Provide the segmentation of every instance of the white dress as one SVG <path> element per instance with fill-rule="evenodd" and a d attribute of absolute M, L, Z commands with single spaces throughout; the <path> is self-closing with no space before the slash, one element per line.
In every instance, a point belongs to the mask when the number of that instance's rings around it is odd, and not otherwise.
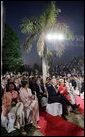
<path fill-rule="evenodd" d="M 31 99 L 32 94 L 31 89 L 27 88 L 27 91 L 25 88 L 21 88 L 19 92 L 20 94 L 19 93 L 20 97 L 20 98 L 24 106 L 24 108 L 29 108 L 27 109 L 33 110 L 34 107 L 36 102 L 38 101 Z"/>
<path fill-rule="evenodd" d="M 66 86 L 69 93 L 69 97 L 71 98 L 72 102 L 72 104 L 75 104 L 76 102 L 76 94 L 74 88 L 73 88 L 71 83 L 66 82 Z M 70 92 L 73 91 L 73 94 Z"/>

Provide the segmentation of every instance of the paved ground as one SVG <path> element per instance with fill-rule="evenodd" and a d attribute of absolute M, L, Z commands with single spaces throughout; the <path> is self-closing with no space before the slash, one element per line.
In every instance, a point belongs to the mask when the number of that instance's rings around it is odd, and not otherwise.
<path fill-rule="evenodd" d="M 80 113 L 79 111 L 75 110 L 75 112 L 73 112 L 72 111 L 71 116 L 66 116 L 68 120 L 69 121 L 79 126 L 80 127 L 84 128 L 84 118 Z M 39 130 L 34 127 L 30 125 L 25 127 L 27 134 L 27 136 L 44 136 Z M 9 134 L 8 134 L 4 128 L 1 128 L 1 135 L 4 136 L 22 136 L 22 135 L 19 130 L 14 131 Z"/>

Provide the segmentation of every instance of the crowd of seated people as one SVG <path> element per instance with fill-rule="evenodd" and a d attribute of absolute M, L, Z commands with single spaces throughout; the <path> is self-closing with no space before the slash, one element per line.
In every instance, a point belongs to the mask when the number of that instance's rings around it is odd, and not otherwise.
<path fill-rule="evenodd" d="M 37 121 L 36 119 L 38 112 L 42 111 L 42 105 L 41 101 L 43 98 L 44 97 L 47 102 L 49 104 L 57 102 L 62 104 L 62 108 L 63 112 L 62 113 L 62 117 L 66 120 L 65 114 L 66 115 L 70 115 L 70 111 L 72 110 L 73 111 L 78 108 L 80 104 L 77 105 L 76 102 L 76 96 L 82 94 L 82 99 L 84 99 L 84 78 L 80 77 L 73 76 L 67 77 L 69 76 L 61 76 L 53 77 L 51 76 L 47 77 L 45 82 L 43 82 L 42 77 L 43 76 L 35 76 L 21 75 L 15 74 L 9 75 L 11 74 L 6 74 L 2 76 L 1 81 L 1 96 L 2 102 L 1 106 L 2 114 L 5 116 L 3 117 L 7 117 L 8 113 L 12 112 L 13 113 L 16 115 L 15 124 L 14 122 L 14 127 L 17 128 L 19 122 L 22 134 L 24 134 L 25 136 L 26 133 L 24 129 L 25 123 L 26 125 L 25 120 L 24 112 L 27 108 L 28 109 L 31 111 L 32 118 L 31 122 L 36 128 L 40 128 L 41 127 L 37 126 Z M 70 108 L 72 109 L 69 109 Z"/>

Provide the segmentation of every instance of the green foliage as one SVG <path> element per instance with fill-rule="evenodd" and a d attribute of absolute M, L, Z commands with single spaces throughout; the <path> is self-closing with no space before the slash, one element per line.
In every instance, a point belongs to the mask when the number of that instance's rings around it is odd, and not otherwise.
<path fill-rule="evenodd" d="M 22 20 L 22 24 L 20 25 L 21 29 L 21 32 L 25 34 L 28 34 L 28 36 L 25 41 L 23 45 L 23 46 L 25 50 L 25 51 L 30 52 L 30 51 L 32 47 L 32 43 L 38 35 L 39 36 L 40 36 L 37 44 L 38 52 L 39 56 L 43 56 L 43 52 L 44 46 L 43 48 L 44 44 L 43 45 L 44 41 L 44 38 L 43 35 L 42 36 L 43 33 L 44 32 L 50 27 L 54 24 L 56 23 L 56 19 L 58 15 L 61 11 L 61 10 L 55 7 L 55 2 L 53 1 L 52 0 L 51 5 L 49 5 L 47 9 L 42 14 L 40 17 L 40 18 L 35 17 L 29 18 L 25 18 Z M 43 37 L 42 39 L 41 37 L 42 37 Z"/>
<path fill-rule="evenodd" d="M 73 36 L 72 32 L 70 31 L 69 26 L 64 23 L 58 23 L 54 24 L 54 25 L 50 27 L 50 30 L 49 28 L 47 33 L 52 33 L 63 34 L 66 41 L 67 40 L 71 40 Z M 64 46 L 62 42 L 63 41 L 52 41 L 52 45 L 54 46 L 57 53 L 57 56 L 61 57 L 64 51 Z M 57 51 L 56 49 L 57 46 Z"/>
<path fill-rule="evenodd" d="M 20 26 L 22 30 L 20 31 L 23 33 L 36 33 L 40 32 L 41 27 L 39 19 L 37 17 L 33 17 L 31 18 L 25 18 L 22 20 L 22 24 Z"/>
<path fill-rule="evenodd" d="M 55 6 L 55 1 L 53 1 L 52 0 L 51 5 L 49 5 L 45 12 L 42 14 L 40 18 L 41 26 L 42 32 L 44 29 L 44 31 L 56 23 L 57 15 L 58 17 L 59 12 L 61 12 L 61 10 L 57 8 L 57 10 Z"/>
<path fill-rule="evenodd" d="M 65 38 L 69 40 L 70 39 L 72 39 L 72 34 L 70 30 L 69 31 L 69 26 L 68 26 L 64 23 L 55 23 L 57 22 L 57 18 L 59 14 L 62 11 L 58 8 L 56 8 L 55 3 L 55 1 L 52 1 L 50 5 L 47 8 L 42 14 L 40 17 L 40 18 L 35 17 L 29 18 L 24 18 L 22 21 L 21 28 L 22 28 L 21 32 L 23 33 L 27 33 L 28 35 L 28 36 L 25 41 L 23 45 L 26 52 L 29 52 L 30 51 L 32 47 L 32 43 L 38 35 L 39 37 L 39 38 L 37 42 L 37 47 L 38 55 L 41 57 L 45 56 L 44 55 L 44 49 L 46 45 L 45 44 L 45 37 L 46 33 L 51 33 L 49 32 L 57 33 L 55 32 L 60 33 L 62 33 L 65 37 Z M 56 46 L 58 47 L 57 50 L 57 56 L 61 56 L 64 50 L 64 47 L 62 43 L 58 42 L 51 43 L 53 44 L 51 45 L 55 44 L 55 48 Z"/>
<path fill-rule="evenodd" d="M 60 41 L 58 44 L 57 56 L 60 57 L 61 57 L 64 50 L 64 46 Z"/>
<path fill-rule="evenodd" d="M 19 39 L 17 35 L 10 26 L 6 24 L 5 27 L 4 37 L 3 42 L 2 52 L 2 56 L 3 70 L 5 67 L 5 69 L 10 71 L 14 70 L 16 65 L 18 64 L 16 63 L 20 64 L 24 63 L 22 62 L 20 48 Z"/>
<path fill-rule="evenodd" d="M 20 25 L 21 29 L 21 32 L 25 34 L 27 33 L 28 35 L 24 42 L 23 47 L 26 52 L 30 52 L 30 51 L 32 47 L 32 43 L 40 32 L 41 28 L 40 22 L 38 18 L 37 17 L 34 17 L 30 18 L 25 18 L 22 20 L 22 24 Z"/>
<path fill-rule="evenodd" d="M 30 35 L 26 38 L 24 42 L 23 47 L 26 52 L 30 52 L 30 51 L 32 47 L 32 43 L 35 38 L 36 38 L 36 34 L 32 34 Z"/>

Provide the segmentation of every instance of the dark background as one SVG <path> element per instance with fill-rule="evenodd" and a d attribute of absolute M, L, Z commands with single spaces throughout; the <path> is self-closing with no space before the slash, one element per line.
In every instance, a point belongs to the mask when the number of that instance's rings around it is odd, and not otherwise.
<path fill-rule="evenodd" d="M 75 36 L 79 39 L 77 40 L 70 41 L 66 42 L 65 40 L 65 49 L 63 54 L 61 57 L 61 58 L 56 57 L 54 60 L 54 64 L 59 63 L 65 62 L 69 61 L 73 59 L 73 57 L 77 57 L 84 53 L 84 41 L 80 39 L 84 36 L 84 2 L 82 1 L 56 1 L 56 7 L 60 8 L 62 12 L 60 13 L 58 18 L 58 22 L 63 22 L 67 24 L 70 28 L 74 35 L 75 38 Z M 5 18 L 5 22 L 11 26 L 18 35 L 20 39 L 20 43 L 22 55 L 23 61 L 24 59 L 24 64 L 27 64 L 31 66 L 35 64 L 34 63 L 41 65 L 41 60 L 37 54 L 36 41 L 33 43 L 33 47 L 31 52 L 29 54 L 25 53 L 22 47 L 23 42 L 26 37 L 26 35 L 22 34 L 19 26 L 21 22 L 24 17 L 30 17 L 35 16 L 39 17 L 46 8 L 50 3 L 50 1 L 7 1 L 4 2 L 6 13 Z"/>

